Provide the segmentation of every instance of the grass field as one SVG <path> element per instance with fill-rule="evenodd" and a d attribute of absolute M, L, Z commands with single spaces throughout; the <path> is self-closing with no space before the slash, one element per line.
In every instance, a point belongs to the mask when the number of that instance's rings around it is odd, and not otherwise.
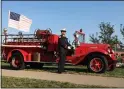
<path fill-rule="evenodd" d="M 122 68 L 117 68 L 113 71 L 108 71 L 102 74 L 90 73 L 88 72 L 86 67 L 82 66 L 67 66 L 66 64 L 65 69 L 66 70 L 68 71 L 64 73 L 75 74 L 79 74 L 92 75 L 101 76 L 116 77 L 124 78 L 124 67 Z M 38 69 L 32 69 L 29 67 L 28 67 L 24 70 L 29 71 L 29 70 L 32 71 L 42 71 L 53 72 L 53 73 L 57 71 L 57 65 L 48 65 L 50 66 L 46 65 L 42 68 Z M 10 67 L 8 63 L 6 63 L 2 62 L 2 69 L 10 69 Z"/>
<path fill-rule="evenodd" d="M 85 85 L 79 84 L 81 85 L 77 84 L 74 84 L 66 82 L 62 82 L 50 81 L 45 80 L 35 79 L 21 78 L 8 77 L 2 76 L 2 88 L 106 88 L 102 86 L 87 85 Z"/>

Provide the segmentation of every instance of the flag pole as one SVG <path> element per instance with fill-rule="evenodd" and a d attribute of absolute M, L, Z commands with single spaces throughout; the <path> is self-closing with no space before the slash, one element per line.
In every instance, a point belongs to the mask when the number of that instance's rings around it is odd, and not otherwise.
<path fill-rule="evenodd" d="M 8 25 L 7 29 L 9 29 L 9 23 L 10 15 L 10 11 L 9 9 L 8 20 Z"/>
<path fill-rule="evenodd" d="M 5 43 L 6 45 L 7 37 L 8 33 L 7 32 L 9 28 L 9 21 L 10 15 L 10 11 L 9 9 L 8 20 L 8 24 L 7 28 L 5 28 L 3 29 L 3 33 L 5 36 Z"/>

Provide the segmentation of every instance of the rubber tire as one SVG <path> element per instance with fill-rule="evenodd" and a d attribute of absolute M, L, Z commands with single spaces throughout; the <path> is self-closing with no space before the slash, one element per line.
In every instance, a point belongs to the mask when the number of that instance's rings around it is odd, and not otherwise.
<path fill-rule="evenodd" d="M 19 70 L 25 69 L 25 65 L 23 57 L 20 53 L 15 53 L 11 56 L 11 60 L 10 65 L 12 68 L 12 69 Z M 14 67 L 12 64 L 13 57 L 14 59 L 17 55 L 19 58 L 20 63 L 21 61 L 21 65 L 17 67 Z"/>
<path fill-rule="evenodd" d="M 98 54 L 94 55 L 93 55 L 88 58 L 88 60 L 87 67 L 89 72 L 98 73 L 103 73 L 107 70 L 108 66 L 108 62 L 104 55 Z M 100 58 L 103 63 L 103 69 L 101 71 L 97 72 L 93 71 L 90 67 L 90 63 L 93 58 Z"/>
<path fill-rule="evenodd" d="M 109 66 L 107 70 L 109 71 L 113 71 L 116 67 L 116 64 L 114 64 L 110 69 Z"/>
<path fill-rule="evenodd" d="M 44 65 L 43 63 L 31 63 L 30 66 L 31 68 L 38 69 L 42 68 Z"/>

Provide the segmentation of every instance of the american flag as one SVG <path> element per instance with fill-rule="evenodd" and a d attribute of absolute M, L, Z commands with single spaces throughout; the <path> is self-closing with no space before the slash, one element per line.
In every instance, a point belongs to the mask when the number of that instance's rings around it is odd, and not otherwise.
<path fill-rule="evenodd" d="M 9 18 L 8 23 L 8 27 L 15 28 L 15 29 L 27 32 L 29 32 L 32 22 L 32 20 L 23 15 L 13 12 L 9 11 Z"/>

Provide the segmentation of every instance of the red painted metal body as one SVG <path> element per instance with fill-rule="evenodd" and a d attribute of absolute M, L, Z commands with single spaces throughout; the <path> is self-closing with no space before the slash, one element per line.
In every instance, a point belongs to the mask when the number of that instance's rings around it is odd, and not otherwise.
<path fill-rule="evenodd" d="M 48 37 L 48 38 L 46 42 L 47 48 L 43 47 L 42 48 L 42 43 L 41 41 L 35 42 L 14 42 L 10 41 L 12 42 L 7 42 L 7 43 L 2 45 L 2 51 L 5 55 L 4 54 L 4 59 L 5 59 L 9 62 L 10 57 L 12 56 L 13 52 L 20 52 L 23 56 L 25 62 L 31 62 L 32 60 L 32 54 L 36 52 L 39 52 L 41 57 L 41 62 L 55 62 L 56 59 L 54 55 L 54 52 L 57 51 L 58 35 L 52 34 Z"/>
<path fill-rule="evenodd" d="M 12 38 L 12 41 L 7 41 L 6 43 L 2 44 L 2 52 L 4 56 L 4 59 L 8 61 L 9 63 L 10 61 L 10 57 L 11 57 L 13 53 L 18 52 L 20 52 L 22 55 L 24 59 L 24 62 L 32 62 L 32 57 L 33 59 L 32 55 L 37 52 L 40 53 L 40 62 L 58 62 L 56 61 L 60 58 L 57 56 L 58 48 L 57 50 L 58 42 L 58 38 L 59 36 L 55 34 L 49 33 L 50 34 L 46 33 L 45 33 L 41 31 L 39 37 L 39 34 L 37 33 L 39 38 L 32 37 L 31 40 L 29 37 L 27 41 L 27 38 L 23 38 L 23 41 L 19 40 L 21 38 L 14 40 L 16 39 Z M 115 55 L 115 54 L 111 52 L 112 53 L 108 52 L 108 51 L 110 47 L 108 44 L 93 44 L 83 43 L 84 42 L 80 43 L 80 46 L 76 47 L 73 55 L 67 56 L 67 60 L 66 61 L 73 64 L 74 65 L 84 64 L 87 60 L 87 57 L 91 55 L 89 54 L 97 53 L 105 55 L 109 63 L 110 64 L 114 62 L 116 60 Z M 78 33 L 86 35 L 84 33 L 77 31 Z M 42 39 L 42 40 L 40 39 L 41 37 Z"/>
<path fill-rule="evenodd" d="M 108 52 L 108 46 L 110 45 L 102 44 L 86 44 L 84 43 L 82 44 L 78 47 L 75 49 L 75 56 L 70 56 L 72 57 L 68 56 L 67 55 L 67 60 L 71 62 L 73 62 L 71 63 L 76 65 L 79 64 L 84 61 L 85 61 L 85 58 L 89 55 L 94 53 L 98 53 L 103 54 L 107 56 L 108 60 L 114 60 L 112 61 L 116 60 L 115 55 L 114 53 L 110 54 Z M 110 56 L 111 54 L 111 58 Z"/>

